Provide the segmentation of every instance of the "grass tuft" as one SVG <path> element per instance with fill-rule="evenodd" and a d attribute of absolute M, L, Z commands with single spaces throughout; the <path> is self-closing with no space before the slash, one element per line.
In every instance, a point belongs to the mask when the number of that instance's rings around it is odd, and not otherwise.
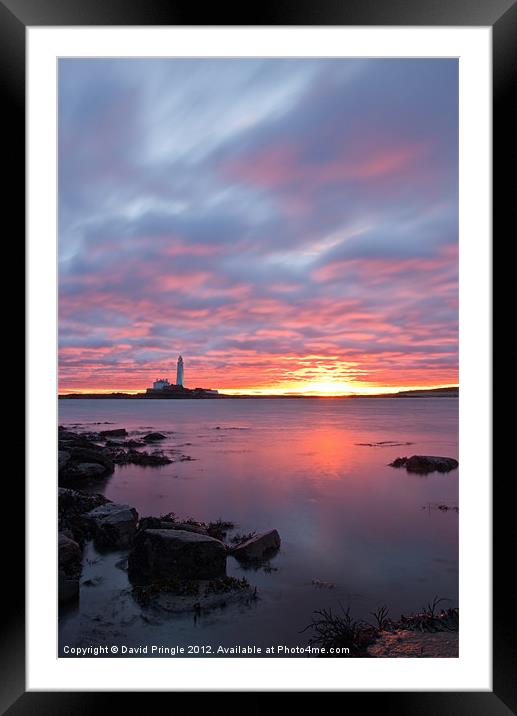
<path fill-rule="evenodd" d="M 217 521 L 209 523 L 207 529 L 208 535 L 217 539 L 222 540 L 226 537 L 227 532 L 235 527 L 234 523 L 229 521 L 225 521 L 220 518 Z"/>
<path fill-rule="evenodd" d="M 315 611 L 311 623 L 303 629 L 302 633 L 309 629 L 312 630 L 313 635 L 309 640 L 310 645 L 327 648 L 348 647 L 350 656 L 355 657 L 365 656 L 367 647 L 374 639 L 377 633 L 377 629 L 368 623 L 354 620 L 350 613 L 350 607 L 345 608 L 340 604 L 342 614 L 334 614 L 331 609 L 324 609 Z"/>

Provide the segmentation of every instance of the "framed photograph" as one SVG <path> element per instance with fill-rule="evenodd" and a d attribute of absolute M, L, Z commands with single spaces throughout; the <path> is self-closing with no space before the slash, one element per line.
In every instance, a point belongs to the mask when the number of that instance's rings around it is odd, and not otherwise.
<path fill-rule="evenodd" d="M 100 692 L 334 692 L 345 698 L 380 697 L 392 712 L 508 713 L 516 707 L 503 595 L 493 594 L 491 392 L 492 151 L 495 161 L 494 206 L 503 222 L 507 187 L 496 179 L 506 160 L 508 72 L 515 58 L 515 7 L 508 0 L 469 10 L 453 3 L 446 12 L 424 1 L 404 10 L 389 2 L 377 7 L 262 12 L 246 18 L 196 17 L 160 2 L 99 9 L 91 4 L 2 1 L 2 54 L 13 151 L 12 206 L 26 218 L 28 335 L 25 593 L 21 543 L 8 552 L 18 593 L 2 634 L 3 708 L 13 714 L 94 710 Z"/>

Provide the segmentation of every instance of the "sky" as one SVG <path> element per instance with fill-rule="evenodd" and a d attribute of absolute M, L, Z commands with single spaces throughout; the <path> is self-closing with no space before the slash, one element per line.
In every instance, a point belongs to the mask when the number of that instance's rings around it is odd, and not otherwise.
<path fill-rule="evenodd" d="M 59 392 L 143 391 L 159 376 L 174 381 L 177 355 L 184 355 L 186 387 L 210 387 L 229 392 L 332 394 L 378 392 L 396 388 L 455 385 L 458 378 L 458 65 L 455 59 L 60 59 L 59 68 Z"/>

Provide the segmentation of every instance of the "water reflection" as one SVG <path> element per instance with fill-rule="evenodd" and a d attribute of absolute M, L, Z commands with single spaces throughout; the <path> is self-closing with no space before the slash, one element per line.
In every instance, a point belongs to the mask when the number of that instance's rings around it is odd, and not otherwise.
<path fill-rule="evenodd" d="M 119 554 L 95 555 L 96 569 L 86 564 L 83 580 L 101 578 L 99 582 L 82 586 L 79 610 L 62 614 L 61 639 L 113 638 L 134 641 L 173 638 L 186 643 L 194 637 L 229 645 L 237 639 L 251 643 L 283 642 L 295 645 L 307 641 L 298 632 L 309 622 L 313 609 L 335 607 L 339 601 L 352 606 L 355 617 L 363 617 L 382 603 L 390 605 L 393 616 L 419 608 L 436 594 L 457 601 L 458 515 L 454 510 L 422 509 L 432 504 L 458 505 L 458 471 L 416 476 L 387 466 L 397 456 L 422 453 L 457 457 L 457 399 L 370 399 L 346 401 L 247 400 L 235 401 L 60 401 L 60 422 L 109 421 L 136 434 L 142 430 L 172 431 L 160 446 L 174 458 L 181 453 L 196 459 L 155 468 L 124 466 L 95 488 L 113 500 L 134 505 L 142 516 L 168 513 L 209 521 L 220 518 L 234 521 L 239 532 L 277 528 L 282 538 L 281 552 L 270 562 L 271 570 L 247 571 L 233 559 L 228 560 L 228 574 L 240 577 L 244 575 L 258 588 L 259 600 L 253 607 L 234 607 L 198 617 L 184 616 L 168 620 L 142 611 L 132 600 L 125 572 L 114 565 L 125 556 Z M 360 443 L 412 442 L 408 445 L 364 445 Z M 334 584 L 333 589 L 322 588 L 317 582 Z"/>

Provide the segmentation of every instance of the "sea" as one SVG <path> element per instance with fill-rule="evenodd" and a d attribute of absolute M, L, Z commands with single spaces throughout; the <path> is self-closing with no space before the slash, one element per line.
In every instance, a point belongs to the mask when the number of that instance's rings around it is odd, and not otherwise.
<path fill-rule="evenodd" d="M 301 659 L 314 631 L 309 626 L 322 610 L 341 616 L 347 609 L 354 619 L 374 621 L 373 613 L 384 605 L 393 619 L 419 610 L 437 598 L 443 607 L 458 607 L 458 469 L 445 473 L 416 474 L 388 466 L 396 457 L 417 454 L 458 457 L 458 397 L 370 398 L 263 398 L 192 400 L 59 400 L 59 423 L 76 430 L 96 430 L 123 427 L 135 438 L 153 430 L 163 432 L 168 438 L 159 445 L 174 461 L 162 467 L 116 466 L 114 473 L 91 488 L 115 502 L 133 505 L 141 516 L 158 516 L 173 512 L 178 517 L 208 522 L 220 519 L 236 524 L 227 536 L 278 529 L 281 539 L 280 552 L 261 567 L 247 568 L 229 556 L 227 574 L 250 581 L 257 598 L 202 613 L 169 614 L 140 605 L 134 598 L 125 567 L 127 551 L 99 553 L 91 542 L 85 546 L 79 603 L 60 608 L 59 656 L 72 656 L 70 647 L 114 646 L 128 656 L 146 656 L 127 651 L 148 645 L 148 656 L 164 656 L 149 646 L 171 647 L 192 656 L 219 657 L 222 649 L 259 648 L 264 656 L 269 646 L 299 649 Z M 297 654 L 277 650 L 269 655 L 292 656 Z"/>

